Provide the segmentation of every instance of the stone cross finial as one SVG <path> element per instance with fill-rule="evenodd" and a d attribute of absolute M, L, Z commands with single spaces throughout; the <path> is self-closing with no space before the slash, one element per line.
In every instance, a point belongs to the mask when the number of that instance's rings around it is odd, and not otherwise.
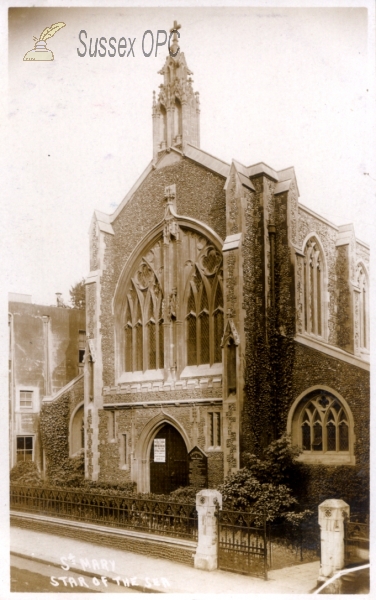
<path fill-rule="evenodd" d="M 173 26 L 170 30 L 170 34 L 173 33 L 173 35 L 171 47 L 169 47 L 170 55 L 175 57 L 179 50 L 178 39 L 178 31 L 181 27 L 181 25 L 177 23 L 175 19 Z M 180 33 L 179 36 L 180 38 Z"/>
<path fill-rule="evenodd" d="M 181 25 L 176 22 L 178 21 L 174 20 L 173 26 L 170 30 L 170 33 L 181 28 Z"/>

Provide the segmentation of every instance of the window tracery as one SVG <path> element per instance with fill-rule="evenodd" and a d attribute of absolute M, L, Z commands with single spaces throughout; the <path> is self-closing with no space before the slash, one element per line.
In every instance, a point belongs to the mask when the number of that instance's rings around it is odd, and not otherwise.
<path fill-rule="evenodd" d="M 194 266 L 188 286 L 186 309 L 186 343 L 187 365 L 192 366 L 203 364 L 212 364 L 216 362 L 221 362 L 222 358 L 221 340 L 223 335 L 223 304 L 222 281 L 222 255 L 212 246 L 208 246 Z"/>
<path fill-rule="evenodd" d="M 135 378 L 124 374 L 167 369 L 167 373 L 180 372 L 187 366 L 210 365 L 223 361 L 221 344 L 224 324 L 222 283 L 223 279 L 222 254 L 206 237 L 192 230 L 182 228 L 174 217 L 165 221 L 160 236 L 139 259 L 131 271 L 119 283 L 114 302 L 117 357 L 117 374 L 124 382 Z"/>
<path fill-rule="evenodd" d="M 132 280 L 126 302 L 124 333 L 124 370 L 127 372 L 163 368 L 163 329 L 162 306 L 163 297 L 162 290 L 155 273 L 149 264 L 143 259 Z"/>
<path fill-rule="evenodd" d="M 308 458 L 318 461 L 337 456 L 349 457 L 352 452 L 352 420 L 348 409 L 332 392 L 316 389 L 304 396 L 295 409 L 292 419 L 292 432 L 293 442 L 303 449 L 302 459 Z"/>

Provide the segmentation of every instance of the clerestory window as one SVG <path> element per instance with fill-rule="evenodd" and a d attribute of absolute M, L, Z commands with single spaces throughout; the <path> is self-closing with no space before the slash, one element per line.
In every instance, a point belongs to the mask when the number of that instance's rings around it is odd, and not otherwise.
<path fill-rule="evenodd" d="M 316 238 L 312 237 L 307 241 L 304 252 L 304 328 L 307 333 L 323 337 L 324 335 L 324 316 L 323 303 L 324 295 L 323 291 L 324 279 L 324 275 L 323 268 L 324 264 L 322 252 L 319 244 Z"/>
<path fill-rule="evenodd" d="M 361 264 L 359 264 L 357 270 L 357 282 L 360 294 L 359 295 L 359 336 L 360 348 L 364 350 L 369 348 L 368 321 L 368 284 L 366 272 L 364 266 Z"/>

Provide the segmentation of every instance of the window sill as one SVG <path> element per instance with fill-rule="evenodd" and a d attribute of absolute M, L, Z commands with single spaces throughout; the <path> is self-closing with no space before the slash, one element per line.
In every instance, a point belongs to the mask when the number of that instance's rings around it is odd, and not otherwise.
<path fill-rule="evenodd" d="M 197 366 L 186 366 L 181 373 L 180 379 L 201 377 L 205 377 L 222 376 L 223 368 L 222 363 L 215 363 L 212 365 L 204 364 Z"/>
<path fill-rule="evenodd" d="M 76 458 L 80 456 L 80 455 L 84 453 L 84 448 L 81 448 L 81 449 L 71 454 L 70 453 L 70 458 Z"/>
<path fill-rule="evenodd" d="M 212 452 L 210 453 L 218 452 L 222 452 L 222 447 L 220 446 L 211 446 L 207 448 L 207 452 Z"/>
<path fill-rule="evenodd" d="M 314 464 L 335 465 L 355 465 L 355 457 L 347 453 L 346 454 L 336 453 L 303 453 L 297 457 L 297 461 L 306 464 Z"/>
<path fill-rule="evenodd" d="M 144 372 L 143 371 L 125 372 L 122 373 L 117 382 L 118 384 L 125 383 L 136 383 L 154 381 L 163 381 L 164 377 L 164 373 L 163 369 L 156 369 L 154 370 L 148 370 Z"/>

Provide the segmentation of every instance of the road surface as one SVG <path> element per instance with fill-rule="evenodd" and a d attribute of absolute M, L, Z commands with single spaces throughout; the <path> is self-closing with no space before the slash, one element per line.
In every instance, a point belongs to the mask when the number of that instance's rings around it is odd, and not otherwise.
<path fill-rule="evenodd" d="M 67 572 L 58 567 L 45 564 L 40 562 L 11 555 L 11 584 L 10 586 L 11 592 L 27 592 L 74 593 L 141 593 L 129 587 L 125 587 L 120 580 L 118 585 L 109 578 L 94 577 L 71 571 Z"/>

